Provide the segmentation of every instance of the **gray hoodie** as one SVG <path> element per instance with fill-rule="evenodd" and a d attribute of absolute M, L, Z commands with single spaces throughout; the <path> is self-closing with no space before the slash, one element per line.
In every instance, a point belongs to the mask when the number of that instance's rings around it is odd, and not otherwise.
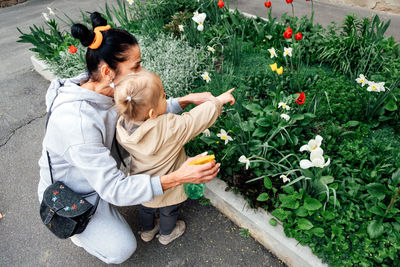
<path fill-rule="evenodd" d="M 46 153 L 46 148 L 50 155 L 53 175 L 55 181 L 62 181 L 74 191 L 83 194 L 96 191 L 103 200 L 112 204 L 119 206 L 133 205 L 149 201 L 155 196 L 163 194 L 159 177 L 151 177 L 145 174 L 126 176 L 117 166 L 117 162 L 111 154 L 111 148 L 118 116 L 114 104 L 113 98 L 105 96 L 79 86 L 80 82 L 85 82 L 88 78 L 86 73 L 70 79 L 58 79 L 53 80 L 46 94 L 46 104 L 48 112 L 53 101 L 52 111 L 43 143 L 42 155 L 39 161 L 40 171 L 40 179 L 38 189 L 39 198 L 41 202 L 44 191 L 51 183 Z M 168 102 L 167 112 L 177 113 L 182 111 L 176 98 L 170 98 Z M 95 198 L 90 198 L 90 203 Z"/>

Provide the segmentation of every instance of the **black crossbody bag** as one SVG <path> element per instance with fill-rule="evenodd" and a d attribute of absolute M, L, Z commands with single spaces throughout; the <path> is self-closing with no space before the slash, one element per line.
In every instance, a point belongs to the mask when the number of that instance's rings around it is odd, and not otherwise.
<path fill-rule="evenodd" d="M 96 191 L 84 195 L 76 193 L 62 182 L 58 181 L 54 183 L 49 152 L 46 150 L 51 180 L 52 184 L 47 187 L 44 193 L 40 208 L 40 216 L 43 222 L 52 233 L 61 239 L 65 239 L 79 233 L 83 232 L 93 216 L 97 208 L 100 198 L 98 194 L 94 206 L 84 198 L 96 194 Z M 46 123 L 46 131 L 54 101 L 53 100 L 48 113 Z"/>

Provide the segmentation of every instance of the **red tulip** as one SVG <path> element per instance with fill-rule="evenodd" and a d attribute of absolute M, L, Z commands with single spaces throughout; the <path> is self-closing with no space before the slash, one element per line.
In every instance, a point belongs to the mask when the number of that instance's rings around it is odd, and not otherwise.
<path fill-rule="evenodd" d="M 219 8 L 225 7 L 224 6 L 224 2 L 221 0 L 219 0 L 218 4 Z"/>
<path fill-rule="evenodd" d="M 71 47 L 70 45 L 68 49 L 71 54 L 73 54 L 77 52 L 77 48 L 73 45 L 71 45 Z"/>
<path fill-rule="evenodd" d="M 264 4 L 266 8 L 270 8 L 271 6 L 271 1 L 266 1 Z"/>
<path fill-rule="evenodd" d="M 300 105 L 304 104 L 305 102 L 305 93 L 304 92 L 300 93 L 295 93 L 299 95 L 300 96 L 296 99 L 296 103 Z"/>
<path fill-rule="evenodd" d="M 294 0 L 286 0 L 287 4 L 291 4 L 293 1 Z"/>
<path fill-rule="evenodd" d="M 286 39 L 290 39 L 292 36 L 293 32 L 291 28 L 289 26 L 283 34 L 284 38 Z"/>
<path fill-rule="evenodd" d="M 296 34 L 295 35 L 295 39 L 297 40 L 301 40 L 302 38 L 302 33 L 300 32 Z"/>

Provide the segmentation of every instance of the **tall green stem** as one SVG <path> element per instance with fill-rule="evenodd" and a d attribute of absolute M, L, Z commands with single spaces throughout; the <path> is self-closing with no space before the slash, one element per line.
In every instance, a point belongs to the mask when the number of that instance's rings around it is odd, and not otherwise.
<path fill-rule="evenodd" d="M 398 197 L 400 193 L 400 186 L 399 186 L 397 191 L 394 196 L 393 196 L 389 205 L 385 213 L 385 214 L 391 210 L 394 204 L 397 200 Z"/>

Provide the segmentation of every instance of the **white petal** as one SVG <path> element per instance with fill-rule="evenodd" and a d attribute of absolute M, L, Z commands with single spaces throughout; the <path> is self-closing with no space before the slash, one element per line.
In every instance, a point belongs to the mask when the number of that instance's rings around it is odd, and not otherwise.
<path fill-rule="evenodd" d="M 315 139 L 316 142 L 318 146 L 322 146 L 321 145 L 323 138 L 319 135 L 317 135 Z"/>
<path fill-rule="evenodd" d="M 206 17 L 206 13 L 202 13 L 198 15 L 199 21 L 200 22 L 204 22 L 204 21 Z"/>
<path fill-rule="evenodd" d="M 222 128 L 220 133 L 223 135 L 227 135 L 227 132 L 223 129 Z"/>
<path fill-rule="evenodd" d="M 308 145 L 304 145 L 300 148 L 300 152 L 305 151 L 310 151 L 309 146 Z"/>
<path fill-rule="evenodd" d="M 199 31 L 203 31 L 204 30 L 204 26 L 201 24 L 199 24 L 197 28 Z"/>
<path fill-rule="evenodd" d="M 247 158 L 246 165 L 246 171 L 248 169 L 250 165 L 250 162 Z"/>
<path fill-rule="evenodd" d="M 227 140 L 232 141 L 233 141 L 233 138 L 229 136 L 227 136 Z"/>
<path fill-rule="evenodd" d="M 310 158 L 311 161 L 316 158 L 322 157 L 323 153 L 323 149 L 322 149 L 319 147 L 311 151 Z"/>
<path fill-rule="evenodd" d="M 311 161 L 307 160 L 301 160 L 300 163 L 300 167 L 303 169 L 307 169 L 311 167 L 313 167 L 313 165 Z"/>
<path fill-rule="evenodd" d="M 243 155 L 239 157 L 239 162 L 244 163 L 246 162 L 247 158 Z"/>
<path fill-rule="evenodd" d="M 323 166 L 325 167 L 329 165 L 330 163 L 330 158 L 328 158 L 328 160 Z"/>
<path fill-rule="evenodd" d="M 314 158 L 312 161 L 313 166 L 316 167 L 323 168 L 325 162 L 323 157 L 317 157 L 319 158 Z"/>

